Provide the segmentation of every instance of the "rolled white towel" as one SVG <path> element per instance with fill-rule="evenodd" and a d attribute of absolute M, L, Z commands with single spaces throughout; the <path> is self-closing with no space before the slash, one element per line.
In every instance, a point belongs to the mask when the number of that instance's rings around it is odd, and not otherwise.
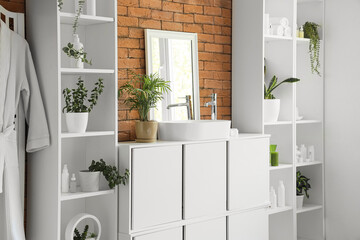
<path fill-rule="evenodd" d="M 281 25 L 272 25 L 273 34 L 279 36 L 284 36 L 285 30 L 285 28 Z"/>
<path fill-rule="evenodd" d="M 281 26 L 285 27 L 289 26 L 289 22 L 288 18 L 284 17 L 271 17 L 270 20 L 270 24 L 275 25 L 283 25 Z"/>
<path fill-rule="evenodd" d="M 287 37 L 291 37 L 292 35 L 292 28 L 290 27 L 285 27 L 284 30 L 284 36 Z"/>

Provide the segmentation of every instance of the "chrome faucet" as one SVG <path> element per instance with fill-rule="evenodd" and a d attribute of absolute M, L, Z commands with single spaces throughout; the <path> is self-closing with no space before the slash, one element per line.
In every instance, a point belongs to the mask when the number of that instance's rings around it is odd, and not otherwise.
<path fill-rule="evenodd" d="M 210 98 L 211 96 L 211 101 L 204 104 L 206 105 L 203 106 L 207 107 L 211 106 L 211 119 L 213 120 L 217 120 L 217 95 L 218 94 L 214 93 L 209 96 Z"/>
<path fill-rule="evenodd" d="M 185 98 L 186 102 L 184 103 L 171 104 L 167 106 L 167 110 L 168 109 L 175 107 L 187 107 L 187 110 L 188 120 L 192 120 L 193 118 L 192 112 L 191 95 L 186 95 Z"/>

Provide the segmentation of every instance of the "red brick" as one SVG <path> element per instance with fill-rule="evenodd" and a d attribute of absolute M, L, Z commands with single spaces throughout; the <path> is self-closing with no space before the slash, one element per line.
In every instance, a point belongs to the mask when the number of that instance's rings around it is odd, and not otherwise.
<path fill-rule="evenodd" d="M 203 14 L 204 10 L 203 12 L 203 6 L 189 5 L 185 4 L 184 7 L 184 13 L 190 13 Z"/>
<path fill-rule="evenodd" d="M 222 11 L 222 17 L 229 18 L 233 17 L 232 16 L 232 10 L 231 9 L 227 9 L 223 8 Z"/>
<path fill-rule="evenodd" d="M 204 82 L 204 87 L 206 88 L 221 89 L 222 89 L 222 81 L 214 80 L 210 80 L 206 79 Z"/>
<path fill-rule="evenodd" d="M 214 54 L 213 53 L 203 52 L 199 52 L 198 55 L 199 60 L 209 61 L 213 61 L 214 57 Z"/>
<path fill-rule="evenodd" d="M 231 9 L 232 7 L 232 1 L 230 0 L 214 0 L 214 6 L 220 7 L 223 8 Z M 238 0 L 233 0 L 236 1 Z"/>
<path fill-rule="evenodd" d="M 141 65 L 140 60 L 141 59 L 119 59 L 118 62 L 118 66 L 120 69 L 127 68 L 140 68 Z"/>
<path fill-rule="evenodd" d="M 204 65 L 204 69 L 206 70 L 221 71 L 223 70 L 223 64 L 218 62 L 205 62 Z"/>
<path fill-rule="evenodd" d="M 128 27 L 118 27 L 118 37 L 128 37 L 129 35 L 129 31 Z"/>
<path fill-rule="evenodd" d="M 199 71 L 199 77 L 200 79 L 204 79 L 207 78 L 205 79 L 213 78 L 214 74 L 214 72 L 212 71 Z"/>
<path fill-rule="evenodd" d="M 173 2 L 183 3 L 195 5 L 206 5 L 208 6 L 212 5 L 214 0 L 173 0 Z"/>
<path fill-rule="evenodd" d="M 150 9 L 142 8 L 135 8 L 129 7 L 128 10 L 128 15 L 134 17 L 150 18 L 151 16 L 151 11 Z"/>
<path fill-rule="evenodd" d="M 132 17 L 118 16 L 118 26 L 128 26 L 137 27 L 138 25 L 138 18 Z"/>
<path fill-rule="evenodd" d="M 231 64 L 229 63 L 223 63 L 223 70 L 226 71 L 231 71 Z"/>
<path fill-rule="evenodd" d="M 220 107 L 222 106 L 218 107 L 218 114 L 223 115 L 230 115 L 231 113 L 231 108 L 229 107 Z"/>
<path fill-rule="evenodd" d="M 218 89 L 220 90 L 217 90 L 218 96 L 221 97 L 226 97 L 231 96 L 231 90 L 225 89 L 227 90 L 222 89 Z"/>
<path fill-rule="evenodd" d="M 122 38 L 119 38 L 118 41 L 118 45 L 119 47 L 130 48 L 139 48 L 139 39 Z"/>
<path fill-rule="evenodd" d="M 215 17 L 215 21 L 214 21 L 216 25 L 218 25 L 231 26 L 232 20 L 231 22 L 231 18 L 217 17 Z"/>
<path fill-rule="evenodd" d="M 173 20 L 173 13 L 171 12 L 167 12 L 163 11 L 153 10 L 152 13 L 152 19 L 159 20 L 165 20 L 169 21 Z"/>
<path fill-rule="evenodd" d="M 232 28 L 230 27 L 221 27 L 222 29 L 222 35 L 232 35 Z"/>
<path fill-rule="evenodd" d="M 220 7 L 211 7 L 205 6 L 204 9 L 204 14 L 207 15 L 221 16 L 222 15 L 222 11 Z"/>
<path fill-rule="evenodd" d="M 214 22 L 214 18 L 213 16 L 199 15 L 196 14 L 195 17 L 195 23 L 202 23 L 213 24 Z"/>
<path fill-rule="evenodd" d="M 204 52 L 205 50 L 205 43 L 198 43 L 198 51 L 200 52 Z"/>
<path fill-rule="evenodd" d="M 215 44 L 206 43 L 205 46 L 205 51 L 208 52 L 223 52 L 223 45 Z"/>
<path fill-rule="evenodd" d="M 216 53 L 213 55 L 213 59 L 214 61 L 223 62 L 229 63 L 231 60 L 231 55 L 227 54 L 220 54 Z"/>
<path fill-rule="evenodd" d="M 230 107 L 232 102 L 231 97 L 222 97 L 222 106 L 226 107 Z"/>
<path fill-rule="evenodd" d="M 127 70 L 125 69 L 119 69 L 118 72 L 118 78 L 120 79 L 124 79 L 128 77 Z"/>
<path fill-rule="evenodd" d="M 222 52 L 226 53 L 231 54 L 231 46 L 229 45 L 224 45 L 224 51 Z"/>
<path fill-rule="evenodd" d="M 167 22 L 163 21 L 162 24 L 162 30 L 177 31 L 183 31 L 183 24 L 181 23 Z"/>
<path fill-rule="evenodd" d="M 132 6 L 134 7 L 139 6 L 139 0 L 120 0 L 122 1 L 118 1 L 118 5 L 123 6 Z"/>
<path fill-rule="evenodd" d="M 213 77 L 214 79 L 225 80 L 231 80 L 231 73 L 229 72 L 214 72 L 214 77 Z"/>
<path fill-rule="evenodd" d="M 138 28 L 130 28 L 129 31 L 129 37 L 132 38 L 144 38 L 144 29 Z"/>
<path fill-rule="evenodd" d="M 206 34 L 198 34 L 198 40 L 201 42 L 213 43 L 214 41 L 214 35 Z"/>
<path fill-rule="evenodd" d="M 161 9 L 162 4 L 162 0 L 140 0 L 140 7 L 155 9 Z"/>
<path fill-rule="evenodd" d="M 222 81 L 222 88 L 225 89 L 231 89 L 231 82 L 229 81 Z"/>
<path fill-rule="evenodd" d="M 128 14 L 127 9 L 127 7 L 121 6 L 117 6 L 117 14 L 120 15 L 127 15 Z"/>
<path fill-rule="evenodd" d="M 200 96 L 203 96 L 208 98 L 209 100 L 208 96 L 209 96 L 213 93 L 215 92 L 211 89 L 200 89 Z"/>
<path fill-rule="evenodd" d="M 132 58 L 142 58 L 142 60 L 145 56 L 145 51 L 141 49 L 129 49 L 129 57 Z"/>
<path fill-rule="evenodd" d="M 167 2 L 163 2 L 163 11 L 179 12 L 182 13 L 183 11 L 183 5 L 179 3 Z"/>
<path fill-rule="evenodd" d="M 226 44 L 230 44 L 231 42 L 231 37 L 227 36 L 217 35 L 215 35 L 215 43 Z"/>
<path fill-rule="evenodd" d="M 118 48 L 118 58 L 123 58 L 121 59 L 128 58 L 128 53 L 129 49 L 127 48 Z"/>
<path fill-rule="evenodd" d="M 204 32 L 203 31 L 203 29 L 201 25 L 197 24 L 184 24 L 184 32 L 200 33 Z"/>
<path fill-rule="evenodd" d="M 123 121 L 121 120 L 126 120 L 127 118 L 127 114 L 126 110 L 121 110 L 119 111 L 118 112 L 118 120 Z"/>
<path fill-rule="evenodd" d="M 204 30 L 204 33 L 215 34 L 221 34 L 222 32 L 222 28 L 220 26 L 212 25 L 208 25 L 204 24 L 203 26 Z"/>
<path fill-rule="evenodd" d="M 174 21 L 177 22 L 192 23 L 194 22 L 194 16 L 191 14 L 185 14 L 175 13 L 174 16 Z"/>
<path fill-rule="evenodd" d="M 157 29 L 161 29 L 161 22 L 157 20 L 147 19 L 140 19 L 139 22 L 139 27 L 146 28 Z"/>
<path fill-rule="evenodd" d="M 118 141 L 120 142 L 125 141 L 129 141 L 130 139 L 130 135 L 128 131 L 119 131 L 118 136 Z"/>
<path fill-rule="evenodd" d="M 140 118 L 139 115 L 138 111 L 134 110 L 133 111 L 129 111 L 128 114 L 128 119 L 132 120 L 136 120 Z"/>

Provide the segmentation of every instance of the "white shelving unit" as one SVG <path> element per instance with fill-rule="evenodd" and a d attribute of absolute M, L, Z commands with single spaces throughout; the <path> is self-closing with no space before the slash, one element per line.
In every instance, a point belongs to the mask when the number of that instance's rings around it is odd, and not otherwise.
<path fill-rule="evenodd" d="M 284 181 L 286 192 L 286 208 L 268 210 L 270 231 L 269 236 L 270 240 L 294 240 L 299 239 L 316 240 L 325 239 L 324 222 L 324 156 L 323 123 L 324 103 L 323 99 L 324 79 L 311 73 L 311 69 L 309 53 L 309 39 L 296 38 L 296 25 L 300 26 L 307 21 L 315 22 L 324 27 L 324 0 L 291 0 L 287 1 L 275 0 L 253 0 L 251 1 L 233 1 L 233 76 L 232 89 L 233 93 L 232 108 L 233 127 L 238 128 L 240 132 L 253 132 L 265 134 L 271 134 L 271 144 L 278 144 L 280 167 L 269 167 L 270 175 L 270 184 L 277 189 L 280 180 Z M 274 74 L 281 80 L 290 77 L 297 77 L 301 79 L 300 83 L 283 85 L 274 92 L 275 96 L 282 101 L 279 121 L 274 123 L 267 123 L 263 121 L 263 91 L 264 78 L 267 84 Z M 287 17 L 293 30 L 292 37 L 284 37 L 264 35 L 263 30 L 264 12 L 274 17 Z M 296 174 L 298 170 L 311 179 L 310 199 L 304 199 L 304 207 L 300 210 L 296 210 Z M 315 162 L 297 164 L 296 157 L 296 145 L 315 145 Z M 321 44 L 321 56 L 320 61 L 323 66 L 323 49 L 324 39 L 323 28 L 320 32 Z M 296 107 L 298 107 L 301 115 L 305 118 L 296 122 Z M 267 71 L 266 77 L 264 73 L 264 59 L 266 59 Z M 324 73 L 323 68 L 319 72 Z"/>
<path fill-rule="evenodd" d="M 92 160 L 104 159 L 108 164 L 117 166 L 117 29 L 117 1 L 113 0 L 97 1 L 97 16 L 80 15 L 78 33 L 90 60 L 92 59 L 93 66 L 86 65 L 84 69 L 75 69 L 70 67 L 70 59 L 63 53 L 62 49 L 68 42 L 72 42 L 73 24 L 75 18 L 74 7 L 74 0 L 65 1 L 61 13 L 58 9 L 57 1 L 41 0 L 29 0 L 27 7 L 27 29 L 29 44 L 32 51 L 47 114 L 51 136 L 51 144 L 50 148 L 31 156 L 29 160 L 28 195 L 27 239 L 46 240 L 50 238 L 56 240 L 63 240 L 66 226 L 73 217 L 81 212 L 95 215 L 100 220 L 102 227 L 102 239 L 117 239 L 117 221 L 118 189 L 109 189 L 107 181 L 101 175 L 99 192 L 81 192 L 79 188 L 77 193 L 61 193 L 61 173 L 64 164 L 68 164 L 70 174 L 75 173 L 79 184 L 79 177 L 78 172 L 88 168 Z M 87 132 L 83 134 L 68 133 L 62 109 L 64 105 L 62 90 L 67 87 L 74 88 L 79 76 L 83 79 L 88 90 L 93 89 L 96 81 L 101 77 L 104 81 L 105 89 L 93 111 L 89 114 L 89 121 Z M 81 230 L 86 223 L 93 227 L 92 222 L 85 222 L 78 226 Z"/>

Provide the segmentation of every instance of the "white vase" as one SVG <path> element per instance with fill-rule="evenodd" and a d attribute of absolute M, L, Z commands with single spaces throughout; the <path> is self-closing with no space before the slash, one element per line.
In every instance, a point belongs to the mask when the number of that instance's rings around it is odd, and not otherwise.
<path fill-rule="evenodd" d="M 69 134 L 70 133 L 85 133 L 86 131 L 87 126 L 88 122 L 88 116 L 89 116 L 88 112 L 84 113 L 65 113 L 65 118 Z"/>
<path fill-rule="evenodd" d="M 96 16 L 96 0 L 87 0 L 86 3 L 86 9 L 87 9 L 86 13 L 87 15 Z"/>
<path fill-rule="evenodd" d="M 280 109 L 280 99 L 265 99 L 264 102 L 264 122 L 266 123 L 273 122 L 277 122 L 279 117 Z"/>
<path fill-rule="evenodd" d="M 80 41 L 78 34 L 73 34 L 73 48 L 79 51 L 80 50 L 84 48 L 84 46 Z M 71 58 L 71 67 L 76 68 L 84 69 L 84 63 L 81 59 L 77 59 Z"/>
<path fill-rule="evenodd" d="M 302 196 L 296 196 L 296 201 L 297 209 L 302 209 L 304 200 L 304 195 L 300 195 Z"/>
<path fill-rule="evenodd" d="M 99 191 L 100 172 L 89 172 L 88 170 L 84 170 L 79 172 L 80 185 L 82 192 L 94 192 Z"/>

